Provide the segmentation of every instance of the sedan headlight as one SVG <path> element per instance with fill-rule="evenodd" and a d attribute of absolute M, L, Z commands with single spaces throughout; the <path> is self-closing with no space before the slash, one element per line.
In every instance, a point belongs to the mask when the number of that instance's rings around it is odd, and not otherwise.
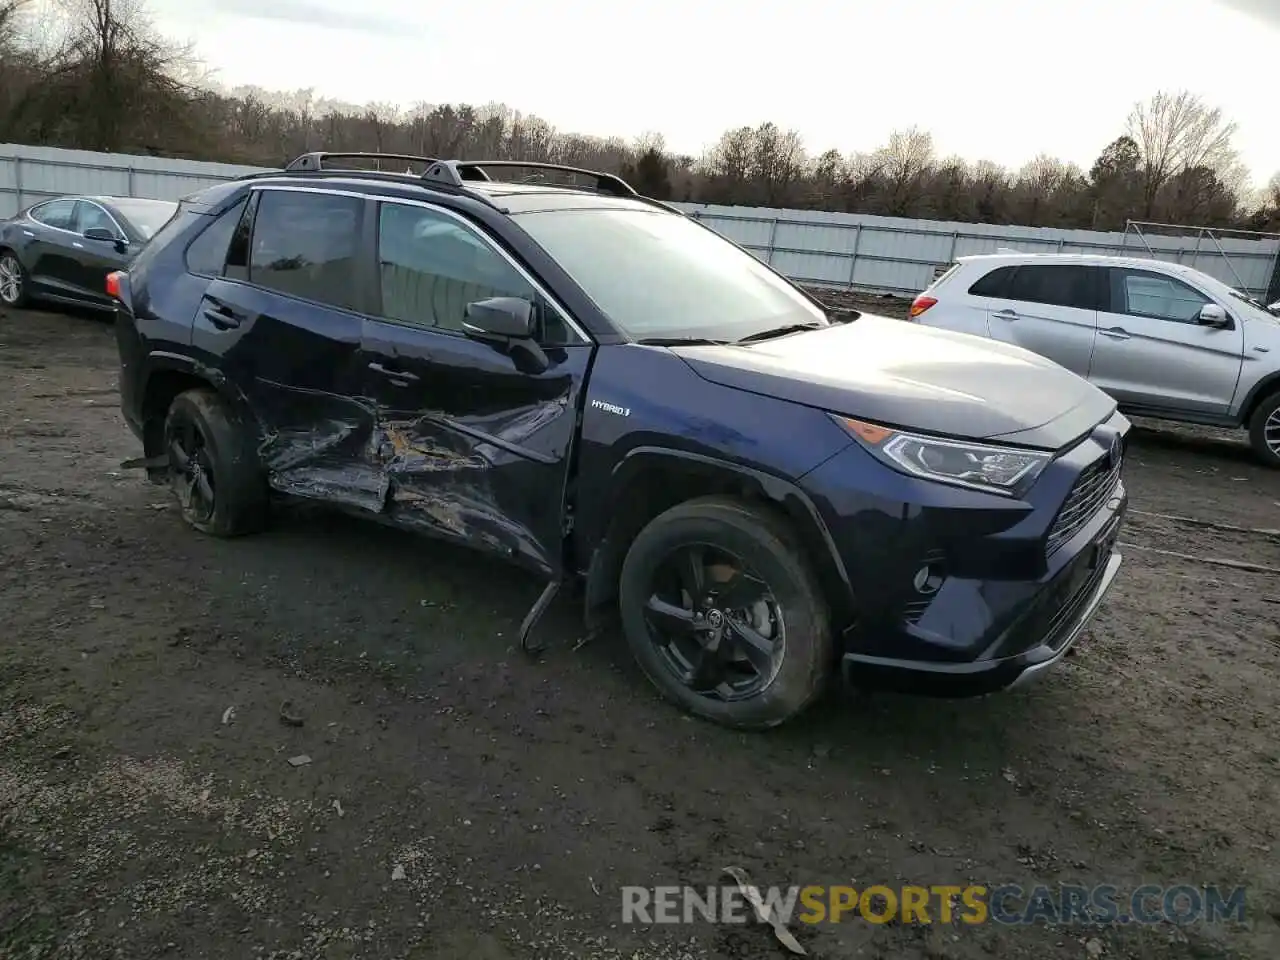
<path fill-rule="evenodd" d="M 925 479 L 983 491 L 1012 496 L 1031 484 L 1053 457 L 1050 453 L 914 434 L 839 416 L 833 418 L 867 449 L 885 463 L 902 472 Z"/>

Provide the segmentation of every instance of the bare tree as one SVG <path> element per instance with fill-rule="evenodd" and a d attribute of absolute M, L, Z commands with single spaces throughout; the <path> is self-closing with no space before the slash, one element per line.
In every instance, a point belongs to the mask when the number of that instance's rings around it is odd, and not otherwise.
<path fill-rule="evenodd" d="M 761 197 L 765 205 L 773 207 L 784 205 L 789 198 L 793 187 L 801 176 L 806 162 L 802 139 L 797 131 L 782 131 L 774 123 L 763 123 L 755 130 L 752 137 L 751 162 L 754 178 L 760 189 Z"/>
<path fill-rule="evenodd" d="M 1221 109 L 1208 107 L 1197 95 L 1184 91 L 1174 94 L 1160 92 L 1149 100 L 1135 105 L 1126 122 L 1127 134 L 1138 147 L 1141 161 L 1143 216 L 1149 219 L 1155 214 L 1160 190 L 1177 175 L 1189 169 L 1204 167 L 1216 172 L 1236 163 L 1237 156 L 1232 144 L 1237 125 L 1226 120 Z"/>
<path fill-rule="evenodd" d="M 915 127 L 891 133 L 888 143 L 877 152 L 886 186 L 887 214 L 898 216 L 906 215 L 921 195 L 924 176 L 931 171 L 935 160 L 932 135 Z"/>

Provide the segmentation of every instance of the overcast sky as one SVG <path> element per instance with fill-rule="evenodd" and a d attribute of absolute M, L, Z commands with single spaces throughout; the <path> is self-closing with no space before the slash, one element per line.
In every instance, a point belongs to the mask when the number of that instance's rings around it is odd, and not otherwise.
<path fill-rule="evenodd" d="M 177 38 L 190 38 L 222 83 L 284 89 L 314 87 L 318 95 L 351 101 L 503 103 L 543 117 L 561 130 L 628 137 L 660 130 L 673 150 L 697 154 L 727 127 L 771 121 L 801 131 L 809 150 L 870 151 L 895 128 L 917 125 L 933 132 L 940 151 L 1017 167 L 1043 151 L 1088 167 L 1104 145 L 1119 134 L 1132 103 L 1162 89 L 1189 88 L 1225 110 L 1239 124 L 1238 148 L 1259 183 L 1280 170 L 1280 107 L 1274 70 L 1280 35 L 1280 0 L 659 0 L 622 4 L 598 0 L 465 0 L 433 3 L 409 0 L 149 0 L 158 27 Z"/>

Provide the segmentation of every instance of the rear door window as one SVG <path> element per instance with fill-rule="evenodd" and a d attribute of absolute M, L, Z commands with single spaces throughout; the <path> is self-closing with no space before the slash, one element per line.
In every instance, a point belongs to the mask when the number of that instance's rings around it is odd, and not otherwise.
<path fill-rule="evenodd" d="M 983 276 L 970 287 L 968 291 L 970 295 L 981 297 L 999 298 L 1004 297 L 1010 280 L 1017 269 L 1016 265 L 997 268 Z"/>
<path fill-rule="evenodd" d="M 33 219 L 40 223 L 53 228 L 65 230 L 73 230 L 76 201 L 71 199 L 61 199 L 44 203 L 32 209 L 30 214 Z"/>
<path fill-rule="evenodd" d="M 1097 309 L 1097 282 L 1096 268 L 1077 265 L 1051 264 L 1035 264 L 1018 266 L 1003 297 L 1017 301 L 1090 310 Z"/>
<path fill-rule="evenodd" d="M 364 202 L 361 198 L 306 191 L 263 190 L 253 222 L 247 277 L 252 284 L 294 297 L 348 310 L 356 309 L 359 284 L 360 225 Z"/>

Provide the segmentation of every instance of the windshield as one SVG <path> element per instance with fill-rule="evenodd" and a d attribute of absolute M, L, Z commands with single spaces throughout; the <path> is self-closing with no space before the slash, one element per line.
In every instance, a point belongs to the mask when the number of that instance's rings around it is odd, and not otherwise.
<path fill-rule="evenodd" d="M 144 240 L 149 240 L 164 226 L 177 210 L 177 204 L 172 202 L 134 199 L 116 199 L 112 203 L 119 213 L 132 224 Z"/>
<path fill-rule="evenodd" d="M 624 334 L 639 340 L 653 338 L 734 340 L 776 327 L 797 323 L 826 325 L 825 312 L 749 254 L 686 217 L 667 212 L 636 209 L 531 211 L 517 216 L 517 221 L 560 265 Z"/>

